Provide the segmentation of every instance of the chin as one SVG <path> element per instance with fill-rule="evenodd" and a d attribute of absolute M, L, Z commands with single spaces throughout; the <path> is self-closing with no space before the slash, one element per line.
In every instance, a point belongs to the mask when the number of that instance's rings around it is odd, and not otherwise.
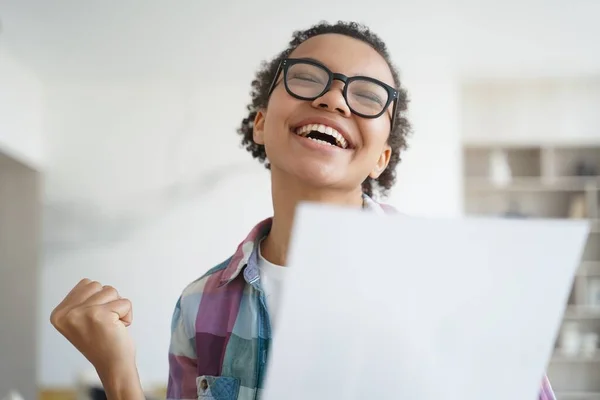
<path fill-rule="evenodd" d="M 348 177 L 352 175 L 349 170 L 349 164 L 345 158 L 339 157 L 327 157 L 319 158 L 312 154 L 308 155 L 295 153 L 288 153 L 287 157 L 279 157 L 270 160 L 272 173 L 276 174 L 278 178 L 289 183 L 296 181 L 308 187 L 319 188 L 343 188 L 349 186 L 348 181 Z"/>
<path fill-rule="evenodd" d="M 310 186 L 320 188 L 320 187 L 324 188 L 339 187 L 343 186 L 344 176 L 343 170 L 329 166 L 319 165 L 312 165 L 306 165 L 296 169 L 294 175 L 301 181 Z"/>

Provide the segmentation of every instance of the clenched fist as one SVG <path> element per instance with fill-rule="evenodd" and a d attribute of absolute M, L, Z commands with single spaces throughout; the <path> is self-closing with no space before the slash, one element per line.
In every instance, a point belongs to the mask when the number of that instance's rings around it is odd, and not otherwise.
<path fill-rule="evenodd" d="M 127 375 L 131 376 L 133 370 L 137 375 L 137 370 L 135 366 L 135 351 L 133 342 L 127 330 L 132 321 L 132 306 L 129 300 L 120 297 L 117 291 L 109 286 L 104 286 L 97 282 L 84 279 L 76 285 L 53 311 L 50 319 L 53 326 L 85 356 L 96 369 L 105 386 L 113 381 L 115 377 Z"/>

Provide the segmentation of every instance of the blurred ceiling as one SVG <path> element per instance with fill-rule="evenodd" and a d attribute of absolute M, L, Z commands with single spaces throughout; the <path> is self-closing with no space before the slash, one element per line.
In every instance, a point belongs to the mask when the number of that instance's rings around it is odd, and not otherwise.
<path fill-rule="evenodd" d="M 232 70 L 223 65 L 251 64 L 253 69 L 262 59 L 273 55 L 285 45 L 292 32 L 323 19 L 358 19 L 368 23 L 386 39 L 400 65 L 429 61 L 438 67 L 462 70 L 536 68 L 541 64 L 561 70 L 572 64 L 579 68 L 592 71 L 600 67 L 600 54 L 598 50 L 600 1 L 590 0 L 560 1 L 556 0 L 454 1 L 418 1 L 395 0 L 377 1 L 351 0 L 327 2 L 312 0 L 284 4 L 275 0 L 222 0 L 218 1 L 186 0 L 175 1 L 139 0 L 102 1 L 98 0 L 0 0 L 0 18 L 4 24 L 0 42 L 42 76 L 66 78 L 121 78 L 160 77 L 202 73 L 218 75 Z M 239 79 L 246 83 L 250 73 L 245 67 Z"/>

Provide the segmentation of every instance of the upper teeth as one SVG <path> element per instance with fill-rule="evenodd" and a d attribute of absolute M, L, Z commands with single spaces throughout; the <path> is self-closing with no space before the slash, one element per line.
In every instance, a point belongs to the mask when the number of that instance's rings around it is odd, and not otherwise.
<path fill-rule="evenodd" d="M 336 139 L 337 144 L 344 149 L 348 147 L 348 144 L 345 138 L 335 129 L 331 127 L 321 124 L 310 124 L 299 127 L 296 131 L 297 134 L 303 136 L 307 135 L 310 131 L 318 131 L 324 134 L 331 136 Z"/>

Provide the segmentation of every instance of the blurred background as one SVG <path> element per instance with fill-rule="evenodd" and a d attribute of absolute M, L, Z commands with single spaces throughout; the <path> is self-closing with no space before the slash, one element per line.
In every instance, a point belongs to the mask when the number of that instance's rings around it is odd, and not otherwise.
<path fill-rule="evenodd" d="M 600 170 L 600 2 L 593 0 L 418 1 L 310 1 L 285 3 L 268 0 L 206 2 L 194 1 L 0 0 L 0 345 L 0 396 L 17 389 L 26 399 L 74 398 L 82 381 L 89 380 L 89 364 L 49 324 L 49 313 L 80 278 L 87 277 L 112 285 L 134 302 L 135 320 L 131 330 L 137 344 L 140 373 L 146 390 L 160 392 L 166 384 L 171 312 L 184 286 L 230 255 L 255 223 L 271 214 L 269 173 L 242 148 L 235 130 L 245 115 L 251 80 L 260 63 L 284 49 L 293 31 L 322 21 L 353 20 L 366 23 L 386 41 L 411 97 L 410 116 L 415 129 L 398 171 L 398 183 L 387 202 L 412 215 L 451 217 L 474 214 L 513 217 L 589 218 L 594 224 L 548 372 L 561 399 L 600 399 L 600 359 L 595 352 L 600 331 L 600 237 L 598 233 Z"/>

